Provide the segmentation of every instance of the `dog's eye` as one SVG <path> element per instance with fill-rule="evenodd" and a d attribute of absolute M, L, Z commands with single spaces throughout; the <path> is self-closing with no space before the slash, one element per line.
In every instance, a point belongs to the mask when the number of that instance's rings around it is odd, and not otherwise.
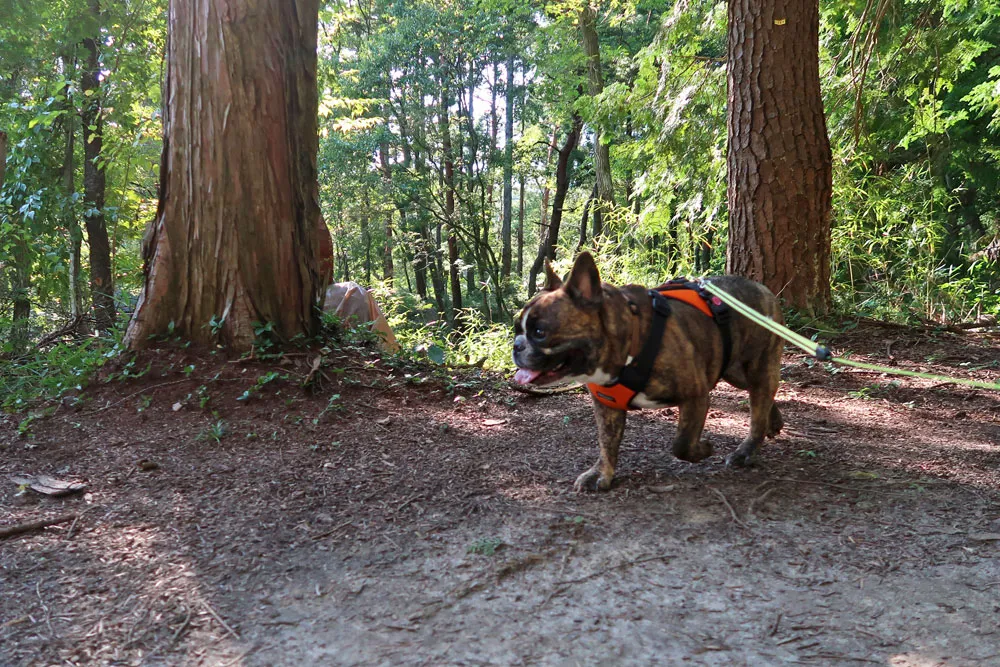
<path fill-rule="evenodd" d="M 546 339 L 547 333 L 544 328 L 540 326 L 536 326 L 533 330 L 533 337 L 539 340 Z"/>

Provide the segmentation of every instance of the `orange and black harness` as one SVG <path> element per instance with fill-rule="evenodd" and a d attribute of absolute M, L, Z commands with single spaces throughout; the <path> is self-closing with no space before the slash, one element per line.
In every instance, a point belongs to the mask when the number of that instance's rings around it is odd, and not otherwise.
<path fill-rule="evenodd" d="M 635 350 L 638 346 L 638 321 L 633 328 L 632 361 L 624 367 L 611 385 L 588 383 L 588 389 L 596 400 L 609 407 L 621 410 L 635 410 L 631 403 L 635 396 L 644 390 L 648 382 L 655 360 L 659 353 L 667 321 L 671 311 L 669 299 L 682 301 L 696 308 L 716 322 L 722 339 L 722 361 L 720 376 L 728 366 L 731 356 L 730 310 L 719 298 L 708 293 L 700 283 L 678 278 L 648 291 L 653 309 L 653 317 L 649 333 L 639 353 L 635 355 Z M 639 314 L 638 305 L 630 301 L 629 306 L 634 316 Z"/>

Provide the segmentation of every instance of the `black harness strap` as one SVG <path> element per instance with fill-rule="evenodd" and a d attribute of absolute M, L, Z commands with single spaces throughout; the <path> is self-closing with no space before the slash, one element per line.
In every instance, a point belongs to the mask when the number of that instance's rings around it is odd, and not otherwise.
<path fill-rule="evenodd" d="M 616 382 L 637 393 L 641 392 L 646 386 L 652 371 L 655 360 L 659 353 L 667 320 L 671 312 L 670 306 L 667 298 L 654 290 L 648 290 L 652 301 L 653 313 L 650 329 L 640 353 L 628 364 L 621 371 Z"/>

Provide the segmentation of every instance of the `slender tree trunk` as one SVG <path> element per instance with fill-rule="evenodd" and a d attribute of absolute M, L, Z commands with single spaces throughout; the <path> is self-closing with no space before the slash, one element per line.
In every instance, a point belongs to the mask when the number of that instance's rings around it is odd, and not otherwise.
<path fill-rule="evenodd" d="M 445 204 L 445 218 L 447 222 L 447 240 L 450 284 L 451 288 L 451 307 L 449 313 L 449 319 L 456 328 L 460 326 L 460 312 L 463 306 L 462 302 L 461 279 L 459 267 L 459 250 L 457 236 L 455 229 L 455 173 L 450 132 L 450 114 L 451 99 L 447 82 L 442 85 L 441 98 L 441 115 L 440 119 L 444 170 Z"/>
<path fill-rule="evenodd" d="M 513 140 L 514 105 L 514 56 L 513 51 L 508 57 L 506 65 L 507 71 L 506 75 L 507 87 L 505 92 L 506 104 L 505 143 L 503 197 L 502 248 L 502 260 L 501 275 L 503 279 L 507 279 L 511 271 L 511 234 L 512 212 Z"/>
<path fill-rule="evenodd" d="M 391 210 L 386 213 L 384 229 L 385 244 L 383 250 L 383 278 L 389 288 L 393 287 L 394 275 L 393 252 L 393 216 Z M 387 189 L 392 191 L 392 174 L 388 159 L 388 146 L 384 142 L 380 144 L 379 155 L 383 181 Z M 401 213 L 403 205 L 398 205 Z"/>
<path fill-rule="evenodd" d="M 98 330 L 107 330 L 115 323 L 114 287 L 111 266 L 111 252 L 104 210 L 105 203 L 106 181 L 103 152 L 103 132 L 102 93 L 99 79 L 101 68 L 98 45 L 102 19 L 98 0 L 88 0 L 94 36 L 85 38 L 82 43 L 87 56 L 81 75 L 81 87 L 85 102 L 81 113 L 84 144 L 84 176 L 85 222 L 90 252 L 90 281 L 96 326 Z"/>
<path fill-rule="evenodd" d="M 545 174 L 546 178 L 541 197 L 540 209 L 539 244 L 548 232 L 549 226 L 549 217 L 548 209 L 550 197 L 550 189 L 547 174 L 556 145 L 559 129 L 557 125 L 553 130 L 553 134 L 547 150 L 544 175 Z M 531 289 L 529 293 L 533 293 L 534 289 Z"/>
<path fill-rule="evenodd" d="M 525 202 L 525 174 L 522 172 L 519 176 L 519 206 L 517 236 L 517 275 L 519 281 L 523 279 L 523 260 L 524 238 Z"/>
<path fill-rule="evenodd" d="M 579 238 L 576 250 L 577 254 L 581 252 L 585 245 L 587 240 L 588 219 L 596 197 L 597 188 L 595 184 L 590 195 L 585 203 L 580 225 Z"/>
<path fill-rule="evenodd" d="M 593 235 L 595 240 L 603 234 L 604 226 L 604 219 L 615 203 L 614 199 L 609 152 L 609 146 L 604 142 L 599 128 L 594 128 L 595 139 L 594 146 L 594 156 L 597 187 L 597 200 L 593 207 Z M 579 19 L 583 46 L 588 65 L 588 90 L 591 97 L 595 97 L 601 94 L 604 88 L 598 34 L 596 28 L 597 13 L 595 7 L 590 4 L 590 0 L 586 0 Z"/>
<path fill-rule="evenodd" d="M 490 167 L 489 172 L 492 175 L 492 167 L 495 163 L 497 155 L 498 132 L 499 120 L 497 106 L 497 91 L 499 80 L 499 67 L 498 63 L 494 63 L 493 68 L 493 78 L 491 88 L 490 125 L 490 146 L 489 163 Z M 488 212 L 488 219 L 493 220 L 494 210 L 494 181 L 492 177 L 488 180 L 488 189 L 487 194 L 488 204 L 487 208 Z"/>
<path fill-rule="evenodd" d="M 559 151 L 556 172 L 556 188 L 553 199 L 551 222 L 543 234 L 540 240 L 538 253 L 529 273 L 528 288 L 529 297 L 536 292 L 537 276 L 542 269 L 545 259 L 554 260 L 565 200 L 569 189 L 570 177 L 569 168 L 572 154 L 578 144 L 582 128 L 582 120 L 578 115 L 574 115 L 571 129 L 563 146 Z"/>
<path fill-rule="evenodd" d="M 793 307 L 817 314 L 826 313 L 830 304 L 830 279 L 831 151 L 824 117 L 818 70 L 818 0 L 785 3 L 731 0 L 729 4 L 728 52 L 728 187 L 729 233 L 727 271 L 761 281 Z"/>
<path fill-rule="evenodd" d="M 63 75 L 68 84 L 63 89 L 66 113 L 63 117 L 64 147 L 62 174 L 62 185 L 64 201 L 63 222 L 67 231 L 69 248 L 69 281 L 70 319 L 77 322 L 83 314 L 82 302 L 83 296 L 80 281 L 81 269 L 82 231 L 76 216 L 76 206 L 74 201 L 75 189 L 75 127 L 71 86 L 68 82 L 72 76 L 73 60 L 70 56 L 63 56 Z"/>
<path fill-rule="evenodd" d="M 362 210 L 360 221 L 360 225 L 362 238 L 362 242 L 364 249 L 364 262 L 365 282 L 366 286 L 370 286 L 372 279 L 371 242 L 371 237 L 369 225 L 369 216 L 367 208 Z M 363 199 L 368 200 L 368 196 L 366 192 Z"/>
<path fill-rule="evenodd" d="M 125 341 L 133 348 L 143 347 L 152 335 L 166 332 L 170 324 L 177 334 L 200 344 L 222 343 L 234 353 L 249 351 L 255 340 L 254 321 L 273 324 L 274 335 L 286 341 L 299 334 L 314 335 L 318 325 L 317 308 L 322 297 L 322 261 L 316 246 L 319 215 L 317 172 L 317 51 L 318 0 L 232 0 L 224 5 L 210 0 L 171 0 L 168 12 L 167 66 L 160 204 L 144 250 L 146 281 Z"/>
<path fill-rule="evenodd" d="M 14 268 L 11 279 L 13 307 L 13 320 L 11 334 L 11 342 L 15 353 L 19 354 L 24 352 L 27 347 L 30 318 L 30 257 L 23 233 L 18 229 L 14 234 L 12 251 Z M 8 135 L 0 129 L 0 191 L 4 184 L 8 146 Z"/>

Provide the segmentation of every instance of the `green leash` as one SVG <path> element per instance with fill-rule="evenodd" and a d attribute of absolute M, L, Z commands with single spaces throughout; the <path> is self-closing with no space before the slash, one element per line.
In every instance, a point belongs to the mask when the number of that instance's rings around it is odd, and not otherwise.
<path fill-rule="evenodd" d="M 818 344 L 778 323 L 742 302 L 710 282 L 704 281 L 700 284 L 709 292 L 735 311 L 821 361 L 827 361 L 842 365 L 854 367 L 865 370 L 937 381 L 944 383 L 952 383 L 991 390 L 1000 391 L 1000 383 L 994 383 L 933 374 L 876 365 L 834 356 L 827 346 Z"/>

